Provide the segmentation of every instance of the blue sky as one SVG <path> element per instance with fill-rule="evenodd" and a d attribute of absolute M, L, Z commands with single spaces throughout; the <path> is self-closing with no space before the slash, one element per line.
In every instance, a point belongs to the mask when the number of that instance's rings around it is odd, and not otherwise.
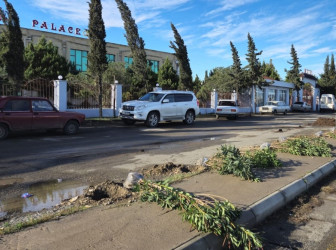
<path fill-rule="evenodd" d="M 257 49 L 264 51 L 259 58 L 261 62 L 272 60 L 281 77 L 285 77 L 284 68 L 289 69 L 290 52 L 291 44 L 293 44 L 298 54 L 301 70 L 310 69 L 316 77 L 322 73 L 326 57 L 336 53 L 336 0 L 295 0 L 276 0 L 270 1 L 262 0 L 171 0 L 167 1 L 149 0 L 126 0 L 128 5 L 137 24 L 140 36 L 145 40 L 145 48 L 173 53 L 173 50 L 169 47 L 170 41 L 174 40 L 170 25 L 171 21 L 175 25 L 187 46 L 191 66 L 193 74 L 203 79 L 206 70 L 210 71 L 216 67 L 226 67 L 232 64 L 230 41 L 237 47 L 242 64 L 246 65 L 247 37 L 248 31 L 253 38 Z M 27 28 L 32 28 L 32 21 L 36 20 L 41 24 L 46 21 L 50 32 L 52 22 L 56 28 L 62 26 L 86 29 L 88 24 L 88 0 L 7 0 L 12 3 L 19 15 L 21 26 Z M 102 0 L 103 8 L 103 16 L 107 34 L 106 41 L 121 44 L 127 44 L 124 34 L 123 23 L 114 0 Z M 3 1 L 0 1 L 0 7 L 4 7 Z M 38 24 L 34 29 L 40 29 Z"/>

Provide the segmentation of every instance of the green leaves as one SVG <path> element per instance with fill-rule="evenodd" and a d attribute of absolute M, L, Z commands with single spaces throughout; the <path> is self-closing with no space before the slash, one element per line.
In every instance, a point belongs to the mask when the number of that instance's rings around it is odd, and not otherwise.
<path fill-rule="evenodd" d="M 221 145 L 221 153 L 217 154 L 223 159 L 223 163 L 222 165 L 218 167 L 218 172 L 223 175 L 228 174 L 232 174 L 245 180 L 260 181 L 259 179 L 255 177 L 254 173 L 252 171 L 252 167 L 253 165 L 251 159 L 248 157 L 241 155 L 239 149 L 234 146 L 225 145 Z"/>
<path fill-rule="evenodd" d="M 331 151 L 330 147 L 323 137 L 316 137 L 312 138 L 305 136 L 301 136 L 296 138 L 290 139 L 282 143 L 282 147 L 281 151 L 284 152 L 296 155 L 307 156 L 313 156 L 330 157 L 331 155 Z"/>
<path fill-rule="evenodd" d="M 221 201 L 209 195 L 196 196 L 178 189 L 171 187 L 167 184 L 162 182 L 154 183 L 145 180 L 140 183 L 138 187 L 141 194 L 141 201 L 155 202 L 164 208 L 176 209 L 181 211 L 182 219 L 190 223 L 193 228 L 206 233 L 210 232 L 224 237 L 223 247 L 228 247 L 248 249 L 262 248 L 262 243 L 259 236 L 241 226 L 235 224 L 235 221 L 240 217 L 241 211 L 228 201 Z"/>
<path fill-rule="evenodd" d="M 252 163 L 252 166 L 255 168 L 263 168 L 265 169 L 270 168 L 274 168 L 279 167 L 282 165 L 280 161 L 277 158 L 276 151 L 269 148 L 265 148 L 267 149 L 262 149 L 254 151 L 255 152 L 248 151 L 247 153 L 247 157 L 249 157 Z"/>
<path fill-rule="evenodd" d="M 24 74 L 26 79 L 29 80 L 40 78 L 51 79 L 49 80 L 56 79 L 59 75 L 66 76 L 69 70 L 69 65 L 65 58 L 59 55 L 57 47 L 53 45 L 51 41 L 47 42 L 48 41 L 43 36 L 36 45 L 30 44 L 25 49 L 25 58 L 26 68 Z"/>

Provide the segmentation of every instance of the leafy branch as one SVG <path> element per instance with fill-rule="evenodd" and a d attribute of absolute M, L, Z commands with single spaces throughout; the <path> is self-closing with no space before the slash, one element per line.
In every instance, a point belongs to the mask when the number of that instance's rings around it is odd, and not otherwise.
<path fill-rule="evenodd" d="M 164 208 L 179 210 L 181 211 L 183 220 L 187 221 L 191 224 L 193 228 L 206 233 L 213 233 L 216 235 L 224 237 L 223 243 L 223 247 L 249 249 L 262 248 L 262 243 L 260 237 L 251 231 L 239 225 L 235 225 L 235 221 L 240 217 L 241 211 L 234 207 L 235 206 L 225 199 L 212 195 L 203 194 L 196 196 L 178 189 L 174 188 L 163 182 L 154 183 L 146 180 L 140 180 L 136 188 L 141 194 L 141 201 L 146 202 L 155 202 Z"/>
<path fill-rule="evenodd" d="M 289 153 L 295 155 L 307 156 L 311 156 L 330 157 L 331 155 L 331 150 L 329 145 L 325 140 L 324 138 L 320 137 L 314 137 L 300 136 L 300 137 L 289 139 L 281 144 L 279 149 L 283 152 Z"/>
<path fill-rule="evenodd" d="M 245 156 L 240 153 L 239 149 L 234 146 L 226 145 L 222 145 L 221 148 L 221 152 L 216 156 L 219 156 L 222 160 L 222 165 L 217 168 L 219 173 L 223 175 L 230 174 L 240 177 L 245 180 L 250 180 L 258 182 L 260 181 L 260 179 L 256 177 L 254 173 L 252 171 L 253 164 L 250 158 Z"/>
<path fill-rule="evenodd" d="M 277 157 L 275 150 L 270 148 L 264 148 L 266 149 L 261 149 L 253 151 L 250 151 L 246 152 L 246 156 L 250 159 L 254 168 L 262 168 L 264 169 L 281 167 L 282 163 L 281 162 Z"/>

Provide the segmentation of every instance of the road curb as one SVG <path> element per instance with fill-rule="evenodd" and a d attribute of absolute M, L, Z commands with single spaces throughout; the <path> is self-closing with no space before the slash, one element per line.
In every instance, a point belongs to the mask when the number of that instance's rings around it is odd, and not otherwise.
<path fill-rule="evenodd" d="M 237 221 L 237 223 L 250 228 L 262 222 L 266 217 L 270 215 L 307 190 L 324 178 L 336 170 L 336 158 L 318 168 L 312 172 L 307 174 L 302 178 L 291 183 L 250 206 L 242 211 L 242 215 Z M 178 250 L 186 249 L 187 250 L 191 249 L 195 250 L 208 249 L 221 249 L 223 238 L 211 234 L 203 234 L 197 237 L 196 237 L 176 248 Z"/>

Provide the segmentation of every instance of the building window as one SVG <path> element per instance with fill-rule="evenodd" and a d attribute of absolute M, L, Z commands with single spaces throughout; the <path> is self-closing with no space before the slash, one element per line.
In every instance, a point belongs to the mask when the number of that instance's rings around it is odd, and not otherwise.
<path fill-rule="evenodd" d="M 134 58 L 130 57 L 125 56 L 124 59 L 126 69 L 127 68 L 131 65 L 133 64 L 133 59 Z"/>
<path fill-rule="evenodd" d="M 147 60 L 147 65 L 150 66 L 152 71 L 156 73 L 158 73 L 159 67 L 159 61 L 151 60 Z"/>
<path fill-rule="evenodd" d="M 282 101 L 286 103 L 286 90 L 279 90 L 279 101 Z"/>
<path fill-rule="evenodd" d="M 259 107 L 264 105 L 264 97 L 265 89 L 261 89 L 257 88 L 256 91 L 256 105 Z"/>
<path fill-rule="evenodd" d="M 276 99 L 276 93 L 275 89 L 269 89 L 268 92 L 268 96 L 267 100 L 270 101 L 275 101 Z"/>
<path fill-rule="evenodd" d="M 87 56 L 88 52 L 86 51 L 70 49 L 70 61 L 74 66 L 75 64 L 76 70 L 77 70 L 81 72 L 86 72 L 87 70 Z"/>
<path fill-rule="evenodd" d="M 106 56 L 108 64 L 110 62 L 115 62 L 115 55 L 113 54 L 107 54 Z"/>

